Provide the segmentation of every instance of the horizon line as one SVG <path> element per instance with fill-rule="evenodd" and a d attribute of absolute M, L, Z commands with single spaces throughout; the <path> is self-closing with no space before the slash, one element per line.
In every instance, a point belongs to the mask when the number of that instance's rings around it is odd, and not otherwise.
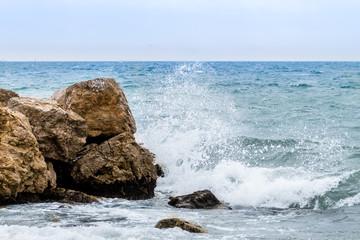
<path fill-rule="evenodd" d="M 34 59 L 36 60 L 0 60 L 0 62 L 360 62 L 360 60 L 38 60 Z"/>

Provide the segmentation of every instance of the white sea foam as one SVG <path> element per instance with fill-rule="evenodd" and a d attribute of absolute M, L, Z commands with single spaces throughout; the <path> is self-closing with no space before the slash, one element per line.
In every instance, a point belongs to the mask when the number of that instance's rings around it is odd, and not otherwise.
<path fill-rule="evenodd" d="M 336 207 L 341 208 L 341 207 L 352 206 L 360 204 L 360 193 L 359 193 L 355 195 L 354 196 L 343 199 L 337 202 Z"/>
<path fill-rule="evenodd" d="M 291 204 L 296 204 L 300 207 L 305 207 L 313 197 L 323 195 L 327 192 L 337 187 L 341 180 L 348 176 L 348 174 L 340 176 L 315 176 L 303 170 L 291 168 L 274 168 L 276 169 L 253 167 L 246 167 L 241 163 L 230 161 L 225 161 L 220 163 L 212 170 L 191 171 L 190 169 L 177 169 L 178 173 L 159 181 L 159 190 L 168 191 L 178 194 L 183 194 L 192 192 L 201 189 L 210 189 L 221 199 L 233 205 L 260 207 L 288 208 Z"/>

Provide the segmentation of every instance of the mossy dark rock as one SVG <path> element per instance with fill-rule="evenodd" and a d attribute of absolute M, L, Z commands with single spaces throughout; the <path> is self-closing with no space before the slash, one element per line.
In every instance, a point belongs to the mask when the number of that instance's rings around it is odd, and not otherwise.
<path fill-rule="evenodd" d="M 198 191 L 191 194 L 172 197 L 168 198 L 171 200 L 168 203 L 168 204 L 177 208 L 201 209 L 209 209 L 216 208 L 222 205 L 222 204 L 211 191 L 207 190 L 201 190 L 203 191 Z"/>
<path fill-rule="evenodd" d="M 183 230 L 194 233 L 207 233 L 206 229 L 205 229 L 200 226 L 196 224 L 182 219 L 176 218 L 168 218 L 166 219 L 160 220 L 156 225 L 155 227 L 158 228 L 162 229 L 165 228 L 173 228 L 178 227 L 182 229 Z"/>

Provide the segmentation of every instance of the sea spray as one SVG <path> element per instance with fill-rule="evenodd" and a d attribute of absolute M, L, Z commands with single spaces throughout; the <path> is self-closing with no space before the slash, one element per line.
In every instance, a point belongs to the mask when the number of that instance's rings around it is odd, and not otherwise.
<path fill-rule="evenodd" d="M 138 105 L 142 109 L 151 109 L 151 112 L 144 113 L 149 124 L 141 126 L 137 137 L 157 155 L 158 162 L 165 168 L 167 177 L 159 180 L 157 191 L 172 194 L 184 194 L 207 188 L 212 190 L 225 201 L 236 206 L 268 207 L 285 208 L 293 207 L 302 208 L 330 207 L 331 198 L 328 205 L 316 204 L 316 199 L 335 189 L 341 181 L 348 175 L 350 170 L 342 174 L 334 174 L 334 169 L 340 166 L 344 155 L 349 152 L 343 148 L 341 139 L 329 137 L 329 130 L 327 126 L 316 133 L 308 130 L 308 123 L 303 123 L 299 126 L 289 126 L 287 134 L 294 139 L 283 139 L 278 135 L 267 134 L 270 139 L 265 138 L 256 129 L 248 128 L 247 122 L 252 121 L 247 119 L 248 109 L 239 108 L 236 104 L 236 99 L 232 96 L 225 95 L 224 90 L 213 87 L 212 79 L 204 80 L 201 75 L 205 71 L 210 71 L 207 67 L 195 63 L 176 66 L 173 71 L 167 75 L 165 79 L 158 79 L 161 83 L 153 93 L 149 93 L 144 100 L 139 102 L 140 96 L 135 96 Z M 212 73 L 216 75 L 215 70 L 211 69 Z M 158 105 L 151 104 L 156 101 Z"/>

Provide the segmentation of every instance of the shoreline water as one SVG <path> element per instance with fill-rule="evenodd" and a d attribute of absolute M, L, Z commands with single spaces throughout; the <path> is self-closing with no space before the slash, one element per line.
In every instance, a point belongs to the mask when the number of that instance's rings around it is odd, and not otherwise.
<path fill-rule="evenodd" d="M 360 177 L 359 144 L 360 140 L 359 113 L 360 66 L 359 62 L 315 62 L 279 62 L 185 63 L 181 62 L 103 63 L 78 63 L 39 63 L 35 66 L 13 63 L 8 66 L 0 65 L 0 87 L 15 90 L 22 96 L 46 98 L 55 90 L 80 81 L 100 76 L 113 76 L 123 87 L 138 126 L 136 138 L 152 151 L 163 166 L 167 177 L 158 181 L 155 199 L 135 202 L 118 199 L 108 199 L 98 204 L 84 205 L 60 205 L 55 203 L 23 205 L 1 208 L 0 237 L 20 240 L 26 236 L 35 239 L 46 239 L 51 233 L 59 239 L 65 232 L 68 239 L 160 239 L 167 237 L 173 239 L 189 238 L 224 239 L 357 239 L 359 235 L 358 225 L 360 213 Z M 171 195 L 184 194 L 209 187 L 218 198 L 229 203 L 233 210 L 197 211 L 173 209 L 167 206 L 167 198 Z M 177 230 L 164 230 L 154 229 L 155 222 L 166 217 L 181 217 L 207 227 L 209 234 L 205 236 L 196 236 Z M 60 214 L 60 222 L 51 222 L 51 216 Z M 192 184 L 185 184 L 190 178 Z M 14 230 L 21 228 L 23 233 Z"/>

